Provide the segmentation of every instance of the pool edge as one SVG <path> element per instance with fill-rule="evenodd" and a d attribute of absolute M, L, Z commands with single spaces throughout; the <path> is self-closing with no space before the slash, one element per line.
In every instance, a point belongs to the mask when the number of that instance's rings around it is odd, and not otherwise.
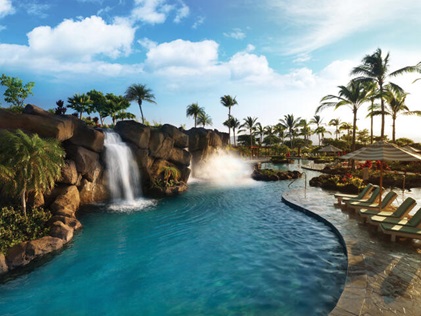
<path fill-rule="evenodd" d="M 330 221 L 321 215 L 305 206 L 295 199 L 294 199 L 292 195 L 296 197 L 299 195 L 294 193 L 302 192 L 302 190 L 290 190 L 283 193 L 282 198 L 283 202 L 292 207 L 304 213 L 317 219 L 331 227 L 332 229 L 338 237 L 341 244 L 345 247 L 347 259 L 347 270 L 344 288 L 340 296 L 336 305 L 330 313 L 331 316 L 342 315 L 360 315 L 366 296 L 368 282 L 363 253 L 351 240 L 347 238 L 347 234 L 342 234 L 340 230 Z"/>

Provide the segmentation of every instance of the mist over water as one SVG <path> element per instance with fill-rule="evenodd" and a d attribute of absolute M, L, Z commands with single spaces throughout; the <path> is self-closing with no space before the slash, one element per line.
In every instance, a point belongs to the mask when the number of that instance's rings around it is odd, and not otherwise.
<path fill-rule="evenodd" d="M 252 164 L 245 161 L 235 155 L 225 151 L 220 150 L 207 159 L 206 161 L 202 162 L 197 166 L 193 166 L 194 170 L 193 171 L 194 177 L 191 181 L 202 181 L 209 182 L 216 185 L 223 186 L 232 186 L 251 185 L 256 183 L 251 177 L 253 169 Z"/>

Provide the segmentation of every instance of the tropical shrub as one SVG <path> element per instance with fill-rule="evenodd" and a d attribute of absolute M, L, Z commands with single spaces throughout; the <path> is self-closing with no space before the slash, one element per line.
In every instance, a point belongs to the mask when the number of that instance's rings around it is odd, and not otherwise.
<path fill-rule="evenodd" d="M 39 208 L 35 208 L 30 211 L 26 217 L 21 212 L 9 207 L 2 207 L 0 214 L 0 252 L 4 252 L 9 248 L 23 241 L 33 240 L 47 235 L 49 229 L 46 225 L 46 223 L 51 217 L 50 211 Z"/>

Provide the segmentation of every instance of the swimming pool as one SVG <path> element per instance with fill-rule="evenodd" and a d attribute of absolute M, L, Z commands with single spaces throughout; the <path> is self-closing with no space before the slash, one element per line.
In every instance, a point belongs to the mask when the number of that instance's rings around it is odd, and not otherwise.
<path fill-rule="evenodd" d="M 79 217 L 85 227 L 64 251 L 30 272 L 0 285 L 0 314 L 21 315 L 309 315 L 326 315 L 335 306 L 345 282 L 347 262 L 343 247 L 330 227 L 288 206 L 281 201 L 282 192 L 286 190 L 289 182 L 260 183 L 254 182 L 235 187 L 222 187 L 200 182 L 190 184 L 189 192 L 176 197 L 156 201 L 143 209 L 112 211 L 103 206 L 94 207 Z"/>

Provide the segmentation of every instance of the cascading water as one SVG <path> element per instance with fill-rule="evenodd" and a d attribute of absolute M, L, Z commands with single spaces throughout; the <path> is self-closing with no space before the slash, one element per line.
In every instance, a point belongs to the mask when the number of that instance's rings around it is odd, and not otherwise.
<path fill-rule="evenodd" d="M 223 150 L 219 150 L 198 165 L 193 167 L 194 169 L 195 178 L 198 179 L 205 180 L 220 186 L 230 186 L 249 185 L 255 183 L 251 178 L 251 174 L 253 169 L 251 164 L 246 162 L 239 157 L 229 153 Z"/>
<path fill-rule="evenodd" d="M 130 203 L 134 201 L 136 197 L 138 197 L 140 193 L 139 178 L 139 172 L 137 164 L 129 147 L 123 142 L 118 134 L 113 132 L 105 132 L 105 139 L 104 143 L 106 150 L 105 155 L 108 172 L 108 179 L 111 196 L 114 201 L 119 200 L 123 200 Z"/>

